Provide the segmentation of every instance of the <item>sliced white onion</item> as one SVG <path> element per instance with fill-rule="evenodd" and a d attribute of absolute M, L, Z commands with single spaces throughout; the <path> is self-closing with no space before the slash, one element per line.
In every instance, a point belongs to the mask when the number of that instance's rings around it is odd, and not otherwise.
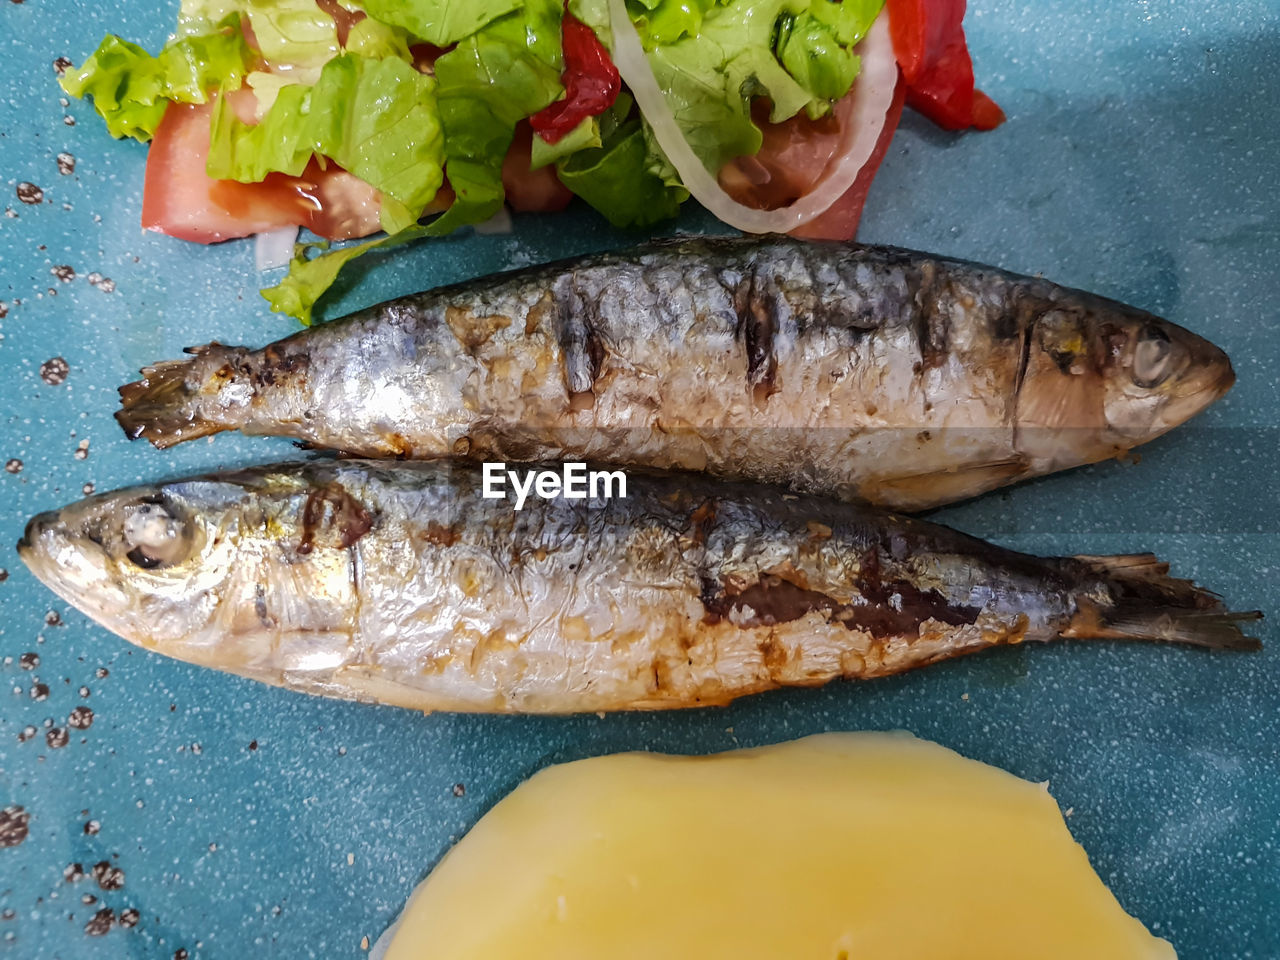
<path fill-rule="evenodd" d="M 292 256 L 299 231 L 297 225 L 261 232 L 255 235 L 255 258 L 256 268 L 260 272 L 288 265 Z"/>
<path fill-rule="evenodd" d="M 856 49 L 861 59 L 861 69 L 850 95 L 854 98 L 851 120 L 842 130 L 843 142 L 823 176 L 808 194 L 786 207 L 765 211 L 741 204 L 724 191 L 713 174 L 707 171 L 682 133 L 652 71 L 637 32 L 626 11 L 624 0 L 608 0 L 615 66 L 635 98 L 656 139 L 692 196 L 725 223 L 747 233 L 786 233 L 820 216 L 847 192 L 874 151 L 892 103 L 898 72 L 889 32 L 887 11 L 880 14 Z"/>
<path fill-rule="evenodd" d="M 510 210 L 504 205 L 488 220 L 475 224 L 474 229 L 475 233 L 482 235 L 504 235 L 512 233 L 513 225 Z"/>

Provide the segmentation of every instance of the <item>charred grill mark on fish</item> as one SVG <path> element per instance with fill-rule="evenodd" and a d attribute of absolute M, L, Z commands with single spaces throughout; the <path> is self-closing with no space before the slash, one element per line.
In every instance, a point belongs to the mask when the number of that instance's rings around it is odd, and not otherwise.
<path fill-rule="evenodd" d="M 692 532 L 692 542 L 694 546 L 699 547 L 705 545 L 709 533 L 712 529 L 716 521 L 716 500 L 712 498 L 704 501 L 690 514 L 689 521 Z"/>
<path fill-rule="evenodd" d="M 757 405 L 762 405 L 775 390 L 777 385 L 777 359 L 774 342 L 778 327 L 780 306 L 776 283 L 762 277 L 754 270 L 741 280 L 734 292 L 734 310 L 737 320 L 735 334 L 742 342 L 746 357 L 747 386 Z"/>
<path fill-rule="evenodd" d="M 270 616 L 267 605 L 265 584 L 256 584 L 254 598 L 254 610 L 260 624 L 267 629 L 274 629 L 277 625 L 275 620 Z"/>
<path fill-rule="evenodd" d="M 1020 340 L 1019 357 L 1009 409 L 1012 417 L 1017 408 L 1018 399 L 1025 381 L 1030 359 L 1033 334 L 1032 323 L 1028 311 L 1025 306 L 1026 300 L 1019 300 L 1019 311 L 1020 315 L 1015 322 Z"/>
<path fill-rule="evenodd" d="M 860 603 L 843 602 L 827 594 L 809 588 L 777 574 L 764 574 L 756 581 L 741 587 L 706 585 L 702 593 L 708 623 L 726 620 L 742 628 L 774 625 L 799 620 L 811 613 L 821 614 L 827 622 L 882 638 L 905 634 L 918 629 L 923 622 L 933 620 L 953 626 L 973 625 L 977 620 L 982 608 L 949 604 L 936 590 L 922 591 L 908 581 L 884 582 L 864 572 L 858 576 Z"/>
<path fill-rule="evenodd" d="M 907 269 L 905 273 L 912 306 L 913 329 L 917 343 L 922 370 L 940 367 L 947 361 L 950 353 L 949 330 L 949 318 L 944 308 L 957 294 L 939 275 L 939 264 L 925 258 L 913 269 Z"/>
<path fill-rule="evenodd" d="M 301 514 L 301 536 L 296 552 L 305 556 L 313 551 L 319 538 L 322 543 L 333 539 L 343 549 L 349 549 L 373 528 L 374 519 L 365 507 L 340 484 L 334 483 L 308 490 Z"/>
<path fill-rule="evenodd" d="M 246 363 L 241 371 L 250 376 L 256 388 L 272 387 L 285 378 L 306 372 L 309 358 L 305 352 L 296 352 L 289 350 L 282 344 L 276 343 L 268 346 L 261 351 L 262 362 L 255 368 Z"/>
<path fill-rule="evenodd" d="M 460 307 L 450 305 L 444 311 L 445 321 L 452 333 L 468 353 L 474 356 L 496 333 L 511 324 L 511 318 L 497 314 L 482 315 Z"/>
<path fill-rule="evenodd" d="M 570 397 L 590 395 L 597 379 L 602 372 L 607 349 L 600 329 L 601 321 L 597 296 L 581 287 L 572 276 L 566 276 L 555 285 L 553 296 L 554 311 L 546 315 L 553 321 L 560 350 L 564 379 Z"/>
<path fill-rule="evenodd" d="M 1021 302 L 1015 304 L 994 312 L 990 316 L 990 334 L 993 340 L 1000 341 L 1009 341 L 1020 338 L 1026 325 L 1025 319 L 1021 315 Z"/>

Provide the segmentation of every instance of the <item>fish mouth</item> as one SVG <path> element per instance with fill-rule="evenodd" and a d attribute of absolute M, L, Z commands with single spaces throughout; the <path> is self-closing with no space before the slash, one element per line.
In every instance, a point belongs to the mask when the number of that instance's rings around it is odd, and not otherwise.
<path fill-rule="evenodd" d="M 1206 391 L 1211 394 L 1214 401 L 1222 397 L 1231 390 L 1236 381 L 1236 375 L 1232 364 L 1226 354 L 1221 353 L 1221 368 L 1213 382 L 1206 387 Z"/>
<path fill-rule="evenodd" d="M 50 521 L 55 515 L 45 512 L 31 518 L 26 525 L 23 534 L 17 543 L 16 548 L 19 557 L 29 568 L 33 568 L 33 563 L 36 559 L 36 544 L 42 531 L 47 528 Z"/>
<path fill-rule="evenodd" d="M 86 545 L 101 546 L 94 537 L 68 531 L 65 514 L 58 511 L 40 513 L 29 520 L 17 545 L 18 556 L 31 573 L 45 588 L 108 629 L 114 630 L 113 619 L 116 612 L 109 581 L 92 564 L 82 565 L 83 549 Z"/>
<path fill-rule="evenodd" d="M 20 559 L 37 580 L 65 600 L 74 603 L 76 599 L 70 595 L 61 581 L 52 546 L 49 542 L 50 532 L 56 528 L 59 518 L 56 512 L 45 512 L 32 517 L 28 522 L 16 546 L 16 551 Z"/>
<path fill-rule="evenodd" d="M 1236 376 L 1229 357 L 1226 352 L 1212 342 L 1185 328 L 1178 328 L 1180 338 L 1191 359 L 1193 366 L 1204 372 L 1201 377 L 1191 379 L 1192 390 L 1210 395 L 1214 401 L 1224 395 L 1234 385 Z"/>
<path fill-rule="evenodd" d="M 1183 331 L 1183 341 L 1191 359 L 1191 367 L 1194 372 L 1171 389 L 1168 404 L 1161 418 L 1167 430 L 1194 417 L 1227 394 L 1236 383 L 1236 374 L 1228 355 L 1214 344 L 1188 331 Z"/>

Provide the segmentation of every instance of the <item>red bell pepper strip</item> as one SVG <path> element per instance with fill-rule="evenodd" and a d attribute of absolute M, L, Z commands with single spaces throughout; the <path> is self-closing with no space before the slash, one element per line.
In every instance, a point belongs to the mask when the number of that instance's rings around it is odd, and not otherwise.
<path fill-rule="evenodd" d="M 530 117 L 530 125 L 548 143 L 554 144 L 586 118 L 601 114 L 613 105 L 621 88 L 621 78 L 607 51 L 591 29 L 566 10 L 562 22 L 562 37 L 565 67 L 562 76 L 566 92 L 564 97 Z"/>
<path fill-rule="evenodd" d="M 986 95 L 975 89 L 972 63 L 962 27 L 966 0 L 887 0 L 891 33 L 895 54 L 907 85 L 907 104 L 946 129 L 959 130 L 970 128 L 990 130 L 1005 120 L 1004 112 Z"/>

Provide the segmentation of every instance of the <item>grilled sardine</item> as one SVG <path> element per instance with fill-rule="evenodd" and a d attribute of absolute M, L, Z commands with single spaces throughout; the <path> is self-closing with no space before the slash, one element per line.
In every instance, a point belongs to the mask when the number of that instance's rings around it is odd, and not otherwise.
<path fill-rule="evenodd" d="M 1228 613 L 1214 596 L 1167 572 L 1150 556 L 1039 559 L 993 546 L 936 525 L 857 504 L 784 493 L 776 488 L 684 476 L 630 473 L 625 497 L 531 498 L 517 511 L 509 500 L 485 498 L 482 472 L 469 463 L 330 460 L 253 469 L 107 493 L 32 519 L 19 550 L 27 565 L 54 591 L 109 629 L 149 650 L 309 693 L 394 704 L 424 710 L 563 712 L 669 708 L 716 704 L 769 688 L 884 676 L 996 645 L 1070 637 L 1117 637 L 1227 647 L 1253 646 L 1235 624 L 1256 615 Z"/>
<path fill-rule="evenodd" d="M 195 358 L 146 367 L 141 381 L 122 387 L 118 419 L 128 434 L 164 446 L 225 430 L 286 436 L 356 456 L 527 461 L 565 459 L 705 471 L 910 510 L 933 507 L 1018 480 L 1113 457 L 1180 424 L 1226 392 L 1234 380 L 1230 362 L 1214 345 L 1173 324 L 1114 301 L 997 269 L 899 249 L 766 238 L 661 241 L 632 251 L 563 261 L 390 301 L 256 350 L 213 344 L 193 350 Z"/>

